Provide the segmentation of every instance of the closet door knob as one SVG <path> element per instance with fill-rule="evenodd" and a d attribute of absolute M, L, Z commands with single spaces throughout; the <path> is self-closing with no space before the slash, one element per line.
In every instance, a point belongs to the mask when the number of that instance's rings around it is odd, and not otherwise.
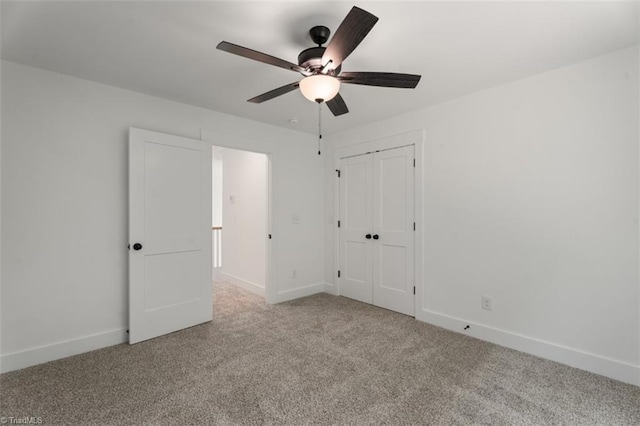
<path fill-rule="evenodd" d="M 376 240 L 380 239 L 379 238 L 379 236 L 380 235 L 377 234 L 373 235 L 373 239 Z"/>
<path fill-rule="evenodd" d="M 139 243 L 135 243 L 133 246 L 133 249 L 137 251 L 142 249 L 143 245 Z"/>
<path fill-rule="evenodd" d="M 367 239 L 371 239 L 372 237 L 372 235 L 370 234 L 366 234 L 365 238 Z"/>

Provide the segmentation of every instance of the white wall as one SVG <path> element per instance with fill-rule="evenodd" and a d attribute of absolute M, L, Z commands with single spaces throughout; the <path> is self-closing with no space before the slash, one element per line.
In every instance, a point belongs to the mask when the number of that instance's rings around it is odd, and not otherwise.
<path fill-rule="evenodd" d="M 473 326 L 465 333 L 640 385 L 638 250 L 638 49 L 631 48 L 521 80 L 377 123 L 326 137 L 332 149 L 418 129 L 425 129 L 422 184 L 425 216 L 418 219 L 424 242 L 424 282 L 418 284 L 422 295 L 415 317 L 461 332 L 466 323 Z M 325 225 L 325 281 L 334 282 L 332 225 Z M 334 167 L 327 156 L 325 175 L 326 224 L 332 218 Z M 493 297 L 493 311 L 481 310 L 481 294 Z"/>
<path fill-rule="evenodd" d="M 2 371 L 8 370 L 124 341 L 126 337 L 128 303 L 127 202 L 127 139 L 130 126 L 199 139 L 206 132 L 211 139 L 224 136 L 227 144 L 258 147 L 269 146 L 274 160 L 274 186 L 280 190 L 273 202 L 275 256 L 272 270 L 274 286 L 270 301 L 274 302 L 322 291 L 322 200 L 312 195 L 322 188 L 322 166 L 315 153 L 315 140 L 312 136 L 137 93 L 4 61 L 2 67 L 2 310 Z M 307 210 L 306 221 L 297 227 L 304 240 L 287 225 L 289 218 L 302 206 Z M 294 281 L 286 272 L 295 266 L 302 271 Z"/>
<path fill-rule="evenodd" d="M 223 173 L 222 154 L 221 149 L 213 146 L 212 155 L 212 226 L 218 227 L 222 226 L 223 221 L 222 208 L 222 195 Z"/>
<path fill-rule="evenodd" d="M 0 245 L 0 354 L 2 354 L 3 346 L 3 334 L 4 330 L 2 317 L 1 312 L 4 295 L 2 289 L 2 262 L 1 243 Z M 1 135 L 0 137 L 0 177 L 2 174 L 2 169 L 1 162 L 2 164 L 1 145 Z M 2 203 L 2 193 L 1 186 L 2 188 L 1 176 L 0 179 L 0 206 Z M 2 226 L 0 225 L 0 241 L 2 240 Z M 2 223 L 2 212 L 0 207 L 0 223 Z M 2 371 L 1 366 L 3 365 L 0 358 L 0 372 Z M 0 123 L 2 121 L 0 118 Z"/>
<path fill-rule="evenodd" d="M 1 209 L 2 201 L 2 133 L 2 109 L 0 105 L 0 241 L 2 241 L 2 207 Z M 2 305 L 2 246 L 0 243 L 0 310 Z M 3 352 L 2 340 L 3 328 L 2 324 L 3 324 L 1 312 L 0 313 L 0 354 L 4 353 Z M 0 100 L 2 96 L 2 86 L 1 82 L 2 74 L 2 63 L 0 60 Z M 0 20 L 2 12 L 2 6 L 0 1 Z M 0 362 L 0 371 L 2 371 L 1 368 L 1 359 Z M 0 37 L 0 45 L 1 43 L 1 35 Z"/>
<path fill-rule="evenodd" d="M 266 274 L 267 214 L 267 180 L 268 176 L 267 159 L 265 154 L 242 151 L 226 148 L 222 153 L 223 172 L 222 207 L 224 220 L 222 239 L 222 276 L 230 282 L 241 286 L 264 296 Z"/>

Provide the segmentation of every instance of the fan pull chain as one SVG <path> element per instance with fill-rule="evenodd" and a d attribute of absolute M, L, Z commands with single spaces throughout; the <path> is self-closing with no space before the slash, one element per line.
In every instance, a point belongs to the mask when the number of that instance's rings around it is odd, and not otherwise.
<path fill-rule="evenodd" d="M 321 115 L 322 117 L 321 110 L 321 102 L 318 102 L 318 155 L 321 155 L 321 149 L 322 129 L 322 124 Z"/>

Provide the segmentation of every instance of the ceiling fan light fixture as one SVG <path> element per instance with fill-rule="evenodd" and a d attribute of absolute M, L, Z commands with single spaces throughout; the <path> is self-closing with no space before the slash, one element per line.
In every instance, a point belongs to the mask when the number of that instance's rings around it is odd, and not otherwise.
<path fill-rule="evenodd" d="M 336 78 L 328 75 L 318 74 L 303 78 L 300 82 L 299 85 L 300 90 L 304 97 L 313 102 L 326 102 L 334 98 L 338 94 L 340 87 L 340 81 Z"/>

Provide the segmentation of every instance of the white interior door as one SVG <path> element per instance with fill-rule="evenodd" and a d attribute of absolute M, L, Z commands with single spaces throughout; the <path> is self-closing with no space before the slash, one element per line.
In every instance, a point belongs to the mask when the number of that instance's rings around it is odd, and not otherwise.
<path fill-rule="evenodd" d="M 132 128 L 129 135 L 129 323 L 129 344 L 135 343 L 212 320 L 211 220 L 212 192 L 211 168 L 212 164 L 210 144 L 200 141 Z"/>
<path fill-rule="evenodd" d="M 414 316 L 414 168 L 413 164 L 414 146 L 400 148 L 377 152 L 373 156 L 373 200 L 374 204 L 373 217 L 374 238 L 373 243 L 373 292 L 375 305 L 408 315 Z"/>
<path fill-rule="evenodd" d="M 414 316 L 414 165 L 414 146 L 408 146 L 342 159 L 340 163 L 340 210 L 339 217 L 341 224 L 339 231 L 340 249 L 340 294 L 344 296 L 409 315 Z"/>
<path fill-rule="evenodd" d="M 372 195 L 371 191 L 372 179 L 372 163 L 370 154 L 341 160 L 340 199 L 340 279 L 340 294 L 367 303 L 373 303 L 372 274 L 372 250 L 371 239 L 366 238 L 367 233 L 371 238 L 372 222 Z"/>

